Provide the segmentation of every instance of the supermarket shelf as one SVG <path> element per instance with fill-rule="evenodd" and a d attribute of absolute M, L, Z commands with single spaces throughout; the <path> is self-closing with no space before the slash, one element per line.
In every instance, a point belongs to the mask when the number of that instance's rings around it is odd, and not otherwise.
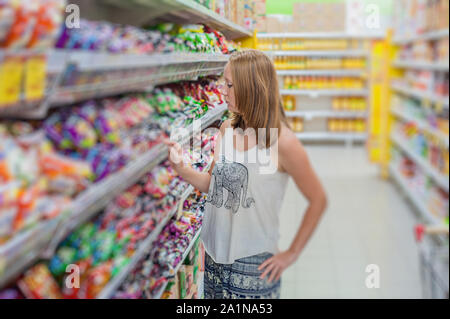
<path fill-rule="evenodd" d="M 434 181 L 447 192 L 449 192 L 449 180 L 447 175 L 447 177 L 440 173 L 434 168 L 431 165 L 428 161 L 424 159 L 419 155 L 417 154 L 407 146 L 408 142 L 401 137 L 394 133 L 391 136 L 391 140 L 410 158 L 417 164 L 419 165 L 426 174 L 433 178 Z"/>
<path fill-rule="evenodd" d="M 100 71 L 104 70 L 108 71 L 118 69 L 124 69 L 141 68 L 179 64 L 210 62 L 222 62 L 225 64 L 228 60 L 230 56 L 217 53 L 192 53 L 184 52 L 176 53 L 140 55 L 136 54 L 117 54 L 75 51 L 66 52 L 68 61 L 77 65 L 78 69 L 82 72 L 87 71 Z"/>
<path fill-rule="evenodd" d="M 408 95 L 415 98 L 429 100 L 429 101 L 434 103 L 438 103 L 447 108 L 449 107 L 449 102 L 448 97 L 446 98 L 437 95 L 432 93 L 425 92 L 421 90 L 415 89 L 402 84 L 397 84 L 395 83 L 391 85 L 391 88 L 395 91 Z"/>
<path fill-rule="evenodd" d="M 5 285 L 21 273 L 31 264 L 40 258 L 51 258 L 60 242 L 77 227 L 90 219 L 102 209 L 116 196 L 138 181 L 143 175 L 157 165 L 167 157 L 169 151 L 165 145 L 159 144 L 120 171 L 110 176 L 103 181 L 90 187 L 76 198 L 69 209 L 56 219 L 24 232 L 20 234 L 4 245 L 0 246 L 0 287 Z M 226 104 L 216 106 L 201 119 L 201 128 L 206 128 L 219 119 L 227 109 Z M 193 125 L 191 124 L 187 129 L 188 135 L 176 139 L 181 143 L 185 143 L 191 136 Z"/>
<path fill-rule="evenodd" d="M 35 261 L 39 259 L 41 255 L 46 248 L 53 232 L 56 230 L 57 222 L 53 220 L 41 224 L 30 230 L 22 232 L 3 245 L 0 245 L 0 288 L 3 287 L 20 275 L 23 271 L 31 266 Z"/>
<path fill-rule="evenodd" d="M 190 242 L 188 246 L 184 252 L 182 257 L 177 265 L 174 270 L 174 274 L 178 274 L 177 273 L 182 265 L 184 260 L 186 259 L 190 251 L 192 250 L 193 246 L 199 237 L 201 233 L 201 226 L 195 235 Z M 168 281 L 166 281 L 155 295 L 153 299 L 161 299 L 162 295 L 167 287 Z"/>
<path fill-rule="evenodd" d="M 181 24 L 191 23 L 190 24 L 202 23 L 222 32 L 228 39 L 235 39 L 253 36 L 251 31 L 225 18 L 192 0 L 129 0 L 125 1 L 119 0 L 101 0 L 105 4 L 114 5 L 116 10 L 112 10 L 109 6 L 110 15 L 107 20 L 122 23 L 131 23 L 144 24 L 150 20 L 165 21 L 175 22 Z M 82 11 L 86 13 L 88 19 L 92 17 L 98 17 L 91 12 Z M 122 17 L 120 13 L 123 13 L 123 9 L 126 9 L 128 17 Z M 104 16 L 103 9 L 97 10 Z M 75 3 L 88 1 L 75 0 Z M 129 17 L 133 16 L 133 22 Z"/>
<path fill-rule="evenodd" d="M 367 72 L 364 70 L 359 69 L 357 70 L 277 70 L 277 75 L 282 76 L 333 76 L 342 77 L 346 76 L 361 77 Z"/>
<path fill-rule="evenodd" d="M 427 222 L 433 225 L 443 224 L 444 223 L 432 214 L 420 199 L 420 197 L 412 192 L 410 187 L 405 177 L 401 176 L 401 175 L 391 162 L 389 166 L 389 170 L 392 178 L 397 182 L 403 191 L 414 206 L 420 213 Z"/>
<path fill-rule="evenodd" d="M 398 68 L 404 68 L 422 70 L 443 71 L 449 71 L 449 66 L 448 61 L 439 63 L 439 62 L 416 61 L 411 60 L 396 60 L 398 61 L 394 61 L 393 65 Z"/>
<path fill-rule="evenodd" d="M 148 254 L 151 249 L 152 245 L 167 224 L 177 213 L 179 209 L 180 205 L 183 205 L 184 201 L 193 193 L 195 189 L 192 185 L 188 185 L 186 189 L 180 197 L 180 198 L 170 212 L 163 219 L 147 238 L 141 244 L 136 252 L 133 256 L 129 264 L 115 277 L 104 288 L 97 298 L 98 299 L 106 299 L 111 298 L 127 277 L 131 271 L 135 269 L 139 261 Z M 207 171 L 212 164 L 212 159 L 208 164 L 206 169 Z"/>
<path fill-rule="evenodd" d="M 377 33 L 369 34 L 371 33 L 361 34 L 342 33 L 324 32 L 308 32 L 306 33 L 258 33 L 256 37 L 261 39 L 282 38 L 286 39 L 291 38 L 314 39 L 380 39 L 385 37 L 384 33 Z"/>
<path fill-rule="evenodd" d="M 133 255 L 129 263 L 122 269 L 120 273 L 116 276 L 108 283 L 97 297 L 97 299 L 106 299 L 111 298 L 127 277 L 136 267 L 140 260 L 146 256 L 150 250 L 154 242 L 158 237 L 161 232 L 167 224 L 177 212 L 179 207 L 179 204 L 184 202 L 194 190 L 194 189 L 190 184 L 177 202 L 168 214 L 163 219 L 158 225 L 150 234 L 139 246 L 137 250 Z"/>
<path fill-rule="evenodd" d="M 358 142 L 365 141 L 367 138 L 367 134 L 363 133 L 364 134 L 358 133 L 341 133 L 321 132 L 304 132 L 300 133 L 296 133 L 297 138 L 303 141 L 344 141 L 353 142 L 351 141 Z"/>
<path fill-rule="evenodd" d="M 276 51 L 264 51 L 267 55 L 272 56 L 289 56 L 304 57 L 302 56 L 309 57 L 367 57 L 369 54 L 369 52 L 364 50 L 280 50 Z"/>
<path fill-rule="evenodd" d="M 429 41 L 438 40 L 449 36 L 449 31 L 448 29 L 444 29 L 442 30 L 434 31 L 430 32 L 422 33 L 424 34 L 408 37 L 409 38 L 394 37 L 393 42 L 394 44 L 401 45 L 408 44 L 413 42 L 422 41 Z"/>
<path fill-rule="evenodd" d="M 393 108 L 395 109 L 392 109 L 392 113 L 396 116 L 406 121 L 410 122 L 414 122 L 420 130 L 425 131 L 435 136 L 441 140 L 446 146 L 448 149 L 449 145 L 449 136 L 435 128 L 421 119 L 419 119 L 412 115 L 407 114 L 407 113 L 402 111 L 397 108 Z"/>
<path fill-rule="evenodd" d="M 312 97 L 327 96 L 368 96 L 368 91 L 364 89 L 330 89 L 310 90 L 306 90 L 286 89 L 281 89 L 280 92 L 281 95 L 285 95 L 308 96 Z"/>
<path fill-rule="evenodd" d="M 327 110 L 306 110 L 304 111 L 285 111 L 286 117 L 302 117 L 307 119 L 307 120 L 315 118 L 331 117 L 334 118 L 367 118 L 367 112 L 363 111 L 349 111 Z"/>
<path fill-rule="evenodd" d="M 55 83 L 51 84 L 43 100 L 31 103 L 23 101 L 10 107 L 0 108 L 0 117 L 10 117 L 26 119 L 43 119 L 50 108 L 75 103 L 94 98 L 98 98 L 130 92 L 151 90 L 156 85 L 183 80 L 194 80 L 201 76 L 221 74 L 229 57 L 223 54 L 191 53 L 177 53 L 144 55 L 128 54 L 114 54 L 93 52 L 58 50 L 47 51 L 48 63 L 52 68 L 47 72 L 56 74 Z M 126 71 L 148 69 L 148 75 L 124 79 L 116 75 L 113 79 L 99 83 L 67 86 L 62 86 L 63 76 L 69 69 L 72 73 L 74 66 L 79 73 L 90 72 L 114 72 L 119 70 Z M 0 50 L 0 60 L 2 55 L 7 55 L 11 53 Z M 26 55 L 31 53 L 22 50 L 21 55 Z"/>

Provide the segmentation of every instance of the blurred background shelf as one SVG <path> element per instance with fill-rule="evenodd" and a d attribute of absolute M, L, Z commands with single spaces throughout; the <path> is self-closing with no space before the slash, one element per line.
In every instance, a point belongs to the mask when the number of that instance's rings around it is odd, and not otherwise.
<path fill-rule="evenodd" d="M 346 39 L 374 39 L 378 38 L 382 39 L 386 35 L 383 33 L 361 34 L 354 34 L 342 32 L 335 32 L 337 33 L 329 32 L 303 32 L 299 33 L 293 32 L 291 33 L 258 33 L 256 38 L 263 39 L 270 39 L 274 38 L 289 39 Z"/>
<path fill-rule="evenodd" d="M 354 76 L 356 77 L 360 77 L 365 75 L 366 71 L 362 70 L 309 70 L 306 69 L 302 70 L 277 70 L 277 75 L 282 76 L 327 76 L 346 77 L 350 77 Z"/>
<path fill-rule="evenodd" d="M 367 118 L 367 112 L 361 111 L 346 111 L 324 110 L 306 110 L 304 111 L 286 111 L 285 113 L 287 117 L 302 117 L 307 119 L 320 118 L 328 118 L 326 117 L 335 118 Z"/>
<path fill-rule="evenodd" d="M 370 53 L 366 50 L 352 50 L 322 50 L 321 51 L 315 50 L 287 50 L 281 51 L 283 50 L 273 51 L 264 51 L 267 55 L 272 56 L 284 56 L 307 57 L 367 57 Z"/>
<path fill-rule="evenodd" d="M 431 177 L 432 177 L 435 182 L 446 191 L 449 192 L 449 181 L 448 176 L 445 176 L 439 172 L 433 167 L 431 165 L 426 159 L 424 159 L 414 151 L 408 146 L 408 142 L 406 141 L 395 133 L 391 134 L 391 139 L 394 143 L 397 146 L 404 152 L 406 153 L 408 157 L 421 167 L 424 172 Z"/>
<path fill-rule="evenodd" d="M 312 97 L 325 96 L 368 96 L 368 91 L 364 89 L 333 89 L 311 90 L 306 90 L 286 89 L 281 89 L 280 92 L 281 95 L 285 95 L 308 96 Z"/>
<path fill-rule="evenodd" d="M 300 133 L 296 133 L 297 138 L 303 141 L 333 141 L 356 142 L 364 142 L 367 138 L 367 134 L 361 133 L 363 134 L 351 133 L 344 133 L 322 132 L 304 132 Z"/>
<path fill-rule="evenodd" d="M 424 202 L 418 195 L 413 193 L 410 186 L 406 178 L 401 175 L 396 167 L 391 163 L 389 166 L 390 175 L 395 182 L 399 185 L 405 195 L 412 204 L 419 212 L 424 219 L 429 223 L 433 225 L 441 225 L 445 223 L 441 220 L 440 220 L 429 211 Z"/>
<path fill-rule="evenodd" d="M 428 100 L 433 103 L 438 103 L 447 108 L 449 107 L 449 101 L 447 96 L 447 98 L 439 96 L 435 94 L 416 89 L 408 87 L 408 86 L 402 84 L 394 83 L 390 86 L 393 90 L 407 95 L 418 99 L 424 99 Z"/>
<path fill-rule="evenodd" d="M 393 66 L 400 68 L 413 69 L 422 70 L 443 71 L 449 71 L 449 66 L 448 61 L 446 62 L 431 62 L 423 61 L 403 60 L 398 60 L 394 61 Z"/>
<path fill-rule="evenodd" d="M 406 121 L 415 123 L 419 129 L 427 132 L 435 136 L 441 140 L 448 148 L 449 146 L 449 136 L 435 128 L 423 120 L 417 118 L 399 109 L 395 108 L 394 107 L 391 111 L 393 115 L 394 115 Z"/>
<path fill-rule="evenodd" d="M 414 42 L 425 41 L 431 41 L 436 40 L 450 36 L 449 35 L 449 30 L 447 29 L 442 29 L 444 30 L 440 30 L 428 32 L 418 35 L 407 37 L 395 37 L 394 35 L 393 43 L 399 45 L 404 45 L 409 44 Z"/>
<path fill-rule="evenodd" d="M 4 245 L 0 246 L 0 288 L 16 278 L 20 274 L 31 264 L 40 258 L 50 258 L 54 253 L 59 243 L 68 235 L 79 226 L 90 219 L 98 213 L 116 196 L 137 182 L 147 172 L 167 158 L 168 150 L 165 145 L 159 144 L 146 153 L 142 155 L 123 169 L 100 182 L 91 186 L 77 197 L 66 212 L 55 219 L 17 235 Z M 221 118 L 228 107 L 223 103 L 207 113 L 201 120 L 201 127 L 206 128 Z M 179 138 L 180 143 L 185 143 L 192 135 L 193 123 L 187 129 L 190 135 Z"/>

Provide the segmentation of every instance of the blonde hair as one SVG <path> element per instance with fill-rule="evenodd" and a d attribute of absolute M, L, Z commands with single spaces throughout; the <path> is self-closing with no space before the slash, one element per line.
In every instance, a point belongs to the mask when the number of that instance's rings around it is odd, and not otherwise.
<path fill-rule="evenodd" d="M 277 76 L 275 68 L 270 58 L 260 51 L 251 49 L 247 49 L 233 53 L 230 57 L 229 62 L 232 77 L 236 107 L 239 113 L 233 113 L 231 117 L 231 124 L 233 128 L 240 128 L 244 130 L 248 128 L 253 128 L 256 132 L 258 141 L 263 142 L 266 148 L 270 146 L 271 140 L 270 128 L 276 128 L 279 137 L 282 123 L 287 124 L 280 96 Z M 258 136 L 259 129 L 263 129 L 264 136 Z"/>

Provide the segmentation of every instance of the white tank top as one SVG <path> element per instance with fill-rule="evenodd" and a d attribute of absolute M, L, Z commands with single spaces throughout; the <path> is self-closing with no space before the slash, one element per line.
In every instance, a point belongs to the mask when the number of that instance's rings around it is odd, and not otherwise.
<path fill-rule="evenodd" d="M 276 164 L 277 152 L 272 148 L 269 156 L 268 149 L 260 149 L 256 146 L 244 152 L 235 150 L 233 144 L 233 129 L 227 128 L 223 140 L 216 145 L 216 154 L 219 149 L 211 179 L 201 235 L 202 240 L 206 251 L 216 263 L 225 264 L 231 264 L 237 259 L 255 255 L 266 252 L 274 254 L 278 253 L 279 227 L 279 214 L 289 175 L 278 170 Z"/>

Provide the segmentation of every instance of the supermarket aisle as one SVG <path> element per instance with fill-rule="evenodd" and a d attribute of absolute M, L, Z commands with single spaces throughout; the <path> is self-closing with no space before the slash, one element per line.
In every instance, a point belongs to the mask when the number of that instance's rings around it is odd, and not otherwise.
<path fill-rule="evenodd" d="M 364 147 L 348 148 L 340 146 L 307 146 L 308 153 L 314 166 L 325 186 L 329 199 L 329 208 L 316 232 L 297 262 L 284 273 L 281 298 L 421 298 L 418 254 L 412 231 L 415 223 L 415 218 L 393 183 L 386 182 L 379 178 L 376 166 L 369 164 Z M 291 180 L 288 188 L 281 214 L 281 249 L 287 249 L 301 220 L 303 210 L 307 205 Z M 366 266 L 370 264 L 377 264 L 380 269 L 380 289 L 369 289 L 365 287 Z"/>

